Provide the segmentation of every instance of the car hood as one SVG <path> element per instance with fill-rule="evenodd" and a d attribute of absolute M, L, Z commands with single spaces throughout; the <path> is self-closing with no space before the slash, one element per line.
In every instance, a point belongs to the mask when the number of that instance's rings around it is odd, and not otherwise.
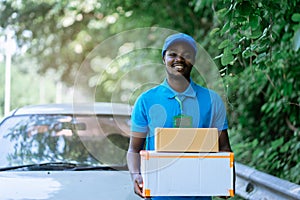
<path fill-rule="evenodd" d="M 129 172 L 125 171 L 24 171 L 16 172 L 0 172 L 0 200 L 6 200 L 10 199 L 19 200 L 27 200 L 31 199 L 42 200 L 47 200 L 51 199 L 56 200 L 80 200 L 84 199 L 95 200 L 93 199 L 102 200 L 110 199 L 108 200 L 130 200 L 141 199 L 133 193 L 133 189 L 132 182 L 130 178 Z"/>

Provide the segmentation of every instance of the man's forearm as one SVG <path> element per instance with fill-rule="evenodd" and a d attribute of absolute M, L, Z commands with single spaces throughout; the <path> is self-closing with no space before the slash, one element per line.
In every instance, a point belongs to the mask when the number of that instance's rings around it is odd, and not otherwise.
<path fill-rule="evenodd" d="M 127 161 L 129 170 L 132 178 L 134 177 L 134 175 L 140 174 L 140 157 L 139 153 L 130 151 L 128 151 L 127 156 Z"/>
<path fill-rule="evenodd" d="M 227 130 L 222 130 L 224 131 L 220 131 L 219 134 L 219 151 L 230 152 L 232 152 L 231 146 L 230 144 Z"/>

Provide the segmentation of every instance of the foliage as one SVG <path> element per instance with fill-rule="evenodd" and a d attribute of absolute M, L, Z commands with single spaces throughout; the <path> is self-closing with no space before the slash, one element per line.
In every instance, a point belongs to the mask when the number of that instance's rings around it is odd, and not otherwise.
<path fill-rule="evenodd" d="M 300 29 L 299 16 L 299 1 L 290 1 L 286 2 L 278 1 L 225 1 L 223 7 L 218 10 L 218 18 L 223 20 L 213 35 L 224 39 L 217 47 L 222 50 L 221 63 L 226 72 L 225 83 L 229 85 L 227 92 L 231 106 L 231 121 L 235 135 L 233 143 L 238 160 L 279 177 L 288 179 L 300 184 L 299 172 L 300 148 L 300 122 L 299 118 L 300 84 L 297 79 L 300 75 L 299 44 L 299 33 Z"/>
<path fill-rule="evenodd" d="M 53 76 L 50 72 L 47 73 L 42 76 L 38 74 L 36 69 L 38 65 L 33 58 L 29 59 L 25 56 L 21 56 L 12 61 L 11 72 L 12 76 L 11 79 L 11 99 L 10 108 L 14 109 L 25 105 L 42 103 L 47 102 L 55 102 L 55 82 Z M 5 70 L 6 70 L 4 65 L 0 65 L 0 117 L 4 115 L 4 110 L 5 80 Z M 52 77 L 51 82 L 46 78 Z"/>
<path fill-rule="evenodd" d="M 146 1 L 141 2 L 131 1 L 92 1 L 58 0 L 36 1 L 31 0 L 21 1 L 6 0 L 2 3 L 0 15 L 0 27 L 14 29 L 19 46 L 27 45 L 28 51 L 39 60 L 41 73 L 45 73 L 48 69 L 52 68 L 56 70 L 58 75 L 63 81 L 72 85 L 78 69 L 87 56 L 94 48 L 108 37 L 126 30 L 143 27 L 159 26 L 165 28 L 169 28 L 189 33 L 198 38 L 202 35 L 196 35 L 197 30 L 208 32 L 209 23 L 206 17 L 202 17 L 200 22 L 194 12 L 191 2 L 178 0 L 172 4 L 166 0 L 158 2 Z M 93 69 L 87 67 L 85 72 L 88 77 L 94 73 Z M 198 13 L 204 11 L 209 15 L 210 11 L 199 10 Z M 175 24 L 174 17 L 181 20 Z M 188 19 L 193 19 L 190 23 L 185 22 Z M 199 27 L 207 27 L 204 29 Z"/>

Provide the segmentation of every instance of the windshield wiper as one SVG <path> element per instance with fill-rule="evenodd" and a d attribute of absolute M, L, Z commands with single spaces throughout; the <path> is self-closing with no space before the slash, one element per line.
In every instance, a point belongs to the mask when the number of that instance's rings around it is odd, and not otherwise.
<path fill-rule="evenodd" d="M 112 166 L 92 166 L 88 165 L 71 163 L 65 162 L 48 162 L 50 163 L 32 164 L 15 166 L 0 168 L 0 171 L 18 170 L 29 171 L 43 171 L 58 170 L 62 170 L 81 171 L 95 170 L 114 171 L 119 171 L 128 170 L 127 166 L 122 165 Z"/>
<path fill-rule="evenodd" d="M 87 165 L 81 165 L 73 163 L 63 162 L 51 162 L 47 163 L 35 164 L 31 164 L 15 166 L 0 168 L 0 171 L 6 171 L 20 169 L 31 171 L 35 171 L 52 170 L 68 170 L 73 169 L 80 166 L 89 166 Z"/>
<path fill-rule="evenodd" d="M 121 171 L 128 170 L 128 169 L 127 165 L 119 165 L 115 166 L 79 166 L 72 169 L 70 170 L 77 171 L 82 171 L 95 170 L 112 171 Z"/>

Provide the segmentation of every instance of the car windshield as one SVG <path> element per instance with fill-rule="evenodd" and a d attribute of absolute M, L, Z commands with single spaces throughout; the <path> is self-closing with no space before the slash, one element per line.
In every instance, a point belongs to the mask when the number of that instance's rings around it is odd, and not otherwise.
<path fill-rule="evenodd" d="M 129 117 L 125 116 L 82 115 L 78 116 L 68 115 L 24 115 L 11 117 L 2 122 L 0 129 L 0 167 L 4 167 L 43 163 L 48 162 L 57 162 L 72 163 L 93 166 L 122 166 L 126 165 L 126 151 L 128 147 L 129 137 Z"/>

